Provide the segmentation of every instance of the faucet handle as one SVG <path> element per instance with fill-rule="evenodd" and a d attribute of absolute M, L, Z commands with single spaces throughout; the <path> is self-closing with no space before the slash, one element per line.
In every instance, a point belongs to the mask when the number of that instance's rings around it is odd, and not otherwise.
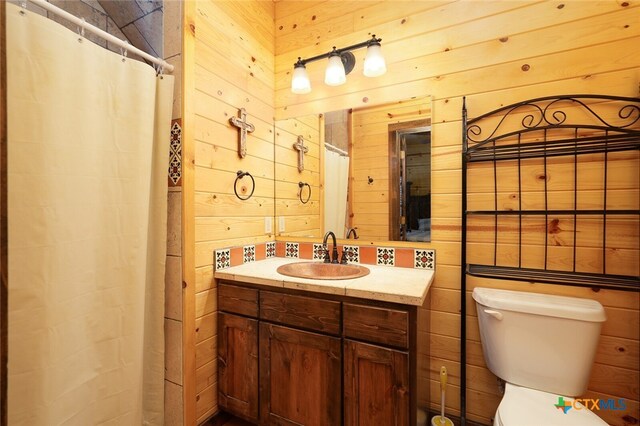
<path fill-rule="evenodd" d="M 351 248 L 344 248 L 343 246 L 343 249 L 341 257 L 340 264 L 347 264 L 348 262 L 348 258 L 351 252 Z"/>

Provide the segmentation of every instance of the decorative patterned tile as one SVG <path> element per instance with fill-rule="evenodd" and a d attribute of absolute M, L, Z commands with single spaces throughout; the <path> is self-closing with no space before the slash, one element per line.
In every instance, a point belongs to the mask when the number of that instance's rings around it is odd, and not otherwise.
<path fill-rule="evenodd" d="M 428 269 L 433 270 L 435 261 L 435 250 L 423 250 L 415 249 L 414 252 L 415 261 L 414 266 L 416 268 Z"/>
<path fill-rule="evenodd" d="M 256 250 L 255 245 L 251 245 L 247 246 L 243 246 L 243 263 L 247 263 L 256 261 Z"/>
<path fill-rule="evenodd" d="M 170 138 L 169 166 L 168 171 L 169 186 L 181 186 L 181 171 L 182 173 L 181 154 L 182 145 L 181 136 L 181 119 L 177 119 L 172 122 Z"/>
<path fill-rule="evenodd" d="M 299 258 L 299 243 L 287 242 L 285 244 L 285 257 L 292 258 Z"/>
<path fill-rule="evenodd" d="M 360 255 L 359 246 L 344 245 L 343 250 L 346 254 L 348 263 L 360 263 Z"/>
<path fill-rule="evenodd" d="M 395 262 L 395 248 L 377 247 L 376 265 L 381 265 L 394 266 Z"/>
<path fill-rule="evenodd" d="M 266 250 L 266 258 L 271 258 L 276 256 L 276 243 L 275 241 L 273 242 L 268 242 L 265 244 Z"/>
<path fill-rule="evenodd" d="M 215 265 L 217 270 L 228 268 L 231 266 L 231 256 L 230 249 L 224 249 L 220 250 L 215 250 Z"/>
<path fill-rule="evenodd" d="M 323 260 L 324 258 L 324 249 L 322 244 L 313 244 L 313 255 L 312 259 L 315 260 Z"/>

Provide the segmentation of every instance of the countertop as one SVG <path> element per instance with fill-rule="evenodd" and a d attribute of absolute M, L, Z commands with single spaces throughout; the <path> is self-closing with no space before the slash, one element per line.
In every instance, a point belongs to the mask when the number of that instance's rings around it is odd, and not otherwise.
<path fill-rule="evenodd" d="M 418 306 L 422 305 L 434 277 L 434 270 L 371 265 L 361 264 L 370 270 L 369 274 L 360 278 L 340 280 L 323 280 L 292 277 L 279 274 L 276 270 L 279 266 L 290 263 L 305 262 L 310 260 L 275 257 L 215 271 L 215 278 L 276 287 L 339 295 Z"/>

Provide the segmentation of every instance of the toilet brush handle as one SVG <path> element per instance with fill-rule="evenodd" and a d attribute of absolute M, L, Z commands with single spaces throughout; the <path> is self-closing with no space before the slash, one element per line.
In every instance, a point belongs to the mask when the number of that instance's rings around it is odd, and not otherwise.
<path fill-rule="evenodd" d="M 445 366 L 442 366 L 440 370 L 440 374 L 441 396 L 441 411 L 440 424 L 443 426 L 446 424 L 444 413 L 445 409 L 445 392 L 447 381 L 447 370 Z"/>
<path fill-rule="evenodd" d="M 440 382 L 441 392 L 445 392 L 445 390 L 447 382 L 447 370 L 445 366 L 442 366 L 440 370 Z"/>

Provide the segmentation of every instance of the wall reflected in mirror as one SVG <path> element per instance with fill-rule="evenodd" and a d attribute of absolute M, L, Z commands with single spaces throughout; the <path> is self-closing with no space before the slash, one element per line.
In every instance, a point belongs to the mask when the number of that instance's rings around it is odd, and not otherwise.
<path fill-rule="evenodd" d="M 299 117 L 276 122 L 276 228 L 285 220 L 284 230 L 276 229 L 278 236 L 321 237 L 327 231 L 333 231 L 338 238 L 346 238 L 349 230 L 354 229 L 358 238 L 367 241 L 430 241 L 431 97 L 421 96 L 380 105 L 328 112 L 317 116 Z M 305 170 L 300 172 L 294 168 L 299 154 L 293 146 L 297 137 L 302 135 L 310 149 L 304 158 Z M 296 179 L 310 181 L 312 193 L 309 204 L 301 204 Z"/>
<path fill-rule="evenodd" d="M 322 153 L 320 149 L 321 143 L 321 118 L 317 115 L 307 116 L 275 121 L 275 168 L 274 172 L 275 180 L 275 214 L 276 218 L 273 231 L 280 236 L 321 237 L 323 230 L 320 198 L 321 174 L 320 169 Z M 300 142 L 304 147 L 301 155 Z"/>

